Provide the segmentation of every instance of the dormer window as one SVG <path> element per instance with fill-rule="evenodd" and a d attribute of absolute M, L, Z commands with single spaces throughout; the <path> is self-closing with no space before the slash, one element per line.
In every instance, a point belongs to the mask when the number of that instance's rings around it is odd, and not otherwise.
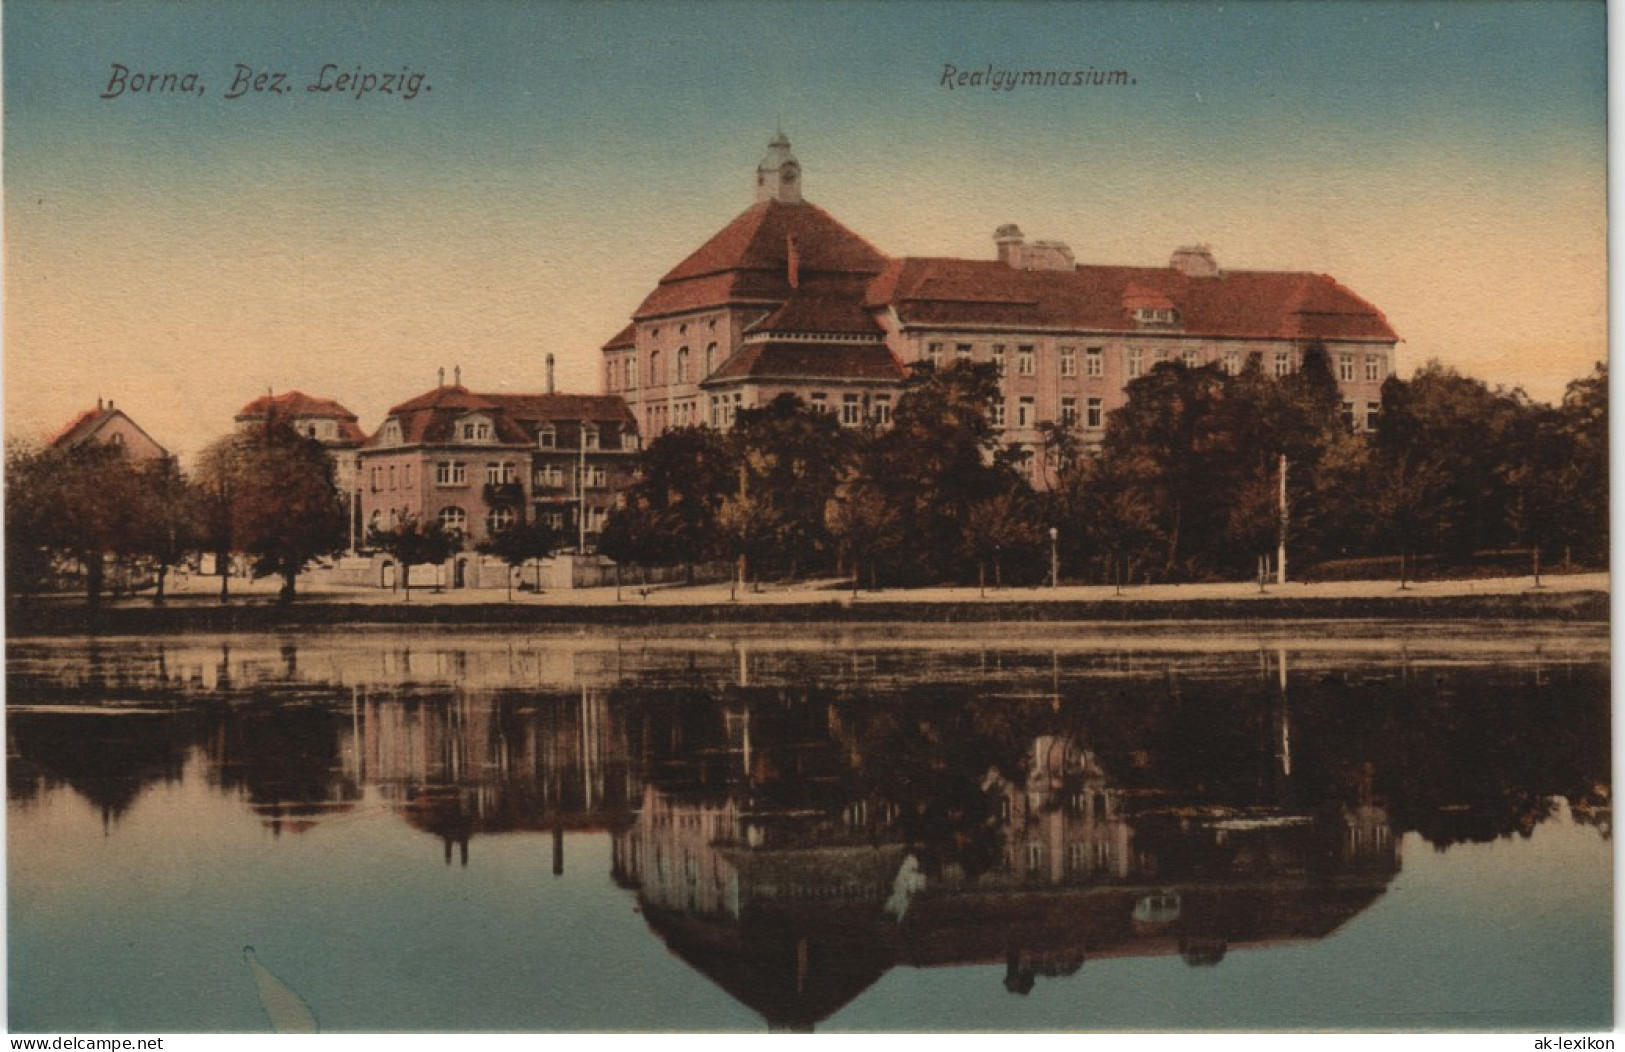
<path fill-rule="evenodd" d="M 455 433 L 459 441 L 470 443 L 490 442 L 493 437 L 493 426 L 490 419 L 478 416 L 472 416 L 458 422 Z"/>
<path fill-rule="evenodd" d="M 1177 309 L 1161 307 L 1142 307 L 1135 310 L 1134 315 L 1137 323 L 1151 325 L 1177 325 L 1180 321 L 1180 313 Z"/>
<path fill-rule="evenodd" d="M 538 447 L 544 449 L 551 449 L 556 447 L 557 443 L 557 436 L 556 429 L 551 425 L 544 425 L 538 431 Z"/>
<path fill-rule="evenodd" d="M 380 438 L 381 445 L 399 445 L 402 441 L 402 434 L 399 422 L 395 420 L 388 420 L 383 427 Z"/>
<path fill-rule="evenodd" d="M 588 426 L 584 426 L 582 430 L 582 445 L 584 449 L 599 449 L 599 432 L 596 427 Z"/>

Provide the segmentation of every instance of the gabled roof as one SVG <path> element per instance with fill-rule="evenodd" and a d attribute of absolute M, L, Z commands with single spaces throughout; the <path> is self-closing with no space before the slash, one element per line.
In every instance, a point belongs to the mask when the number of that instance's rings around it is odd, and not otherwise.
<path fill-rule="evenodd" d="M 1398 340 L 1397 335 L 1379 310 L 1328 276 L 1301 272 L 1229 271 L 1218 277 L 1192 277 L 1174 268 L 1080 266 L 1074 270 L 1016 270 L 1002 262 L 936 258 L 895 259 L 869 287 L 866 302 L 871 309 L 891 306 L 903 324 L 958 327 L 1005 326 L 1038 330 L 1136 332 L 1132 306 L 1168 303 L 1181 311 L 1181 332 L 1216 337 Z"/>
<path fill-rule="evenodd" d="M 97 435 L 112 421 L 120 418 L 131 428 L 149 441 L 158 452 L 160 457 L 169 457 L 168 451 L 124 412 L 110 403 L 104 407 L 98 403 L 97 408 L 85 410 L 78 414 L 54 435 L 47 444 L 52 448 L 73 449 L 95 440 Z"/>
<path fill-rule="evenodd" d="M 815 284 L 830 277 L 873 276 L 883 269 L 887 257 L 811 202 L 787 203 L 772 199 L 755 203 L 665 275 L 633 315 L 636 320 L 739 302 L 781 302 L 790 296 L 790 250 L 794 244 L 798 285 Z"/>
<path fill-rule="evenodd" d="M 329 419 L 338 422 L 340 441 L 360 443 L 367 437 L 359 426 L 357 416 L 335 400 L 306 395 L 299 391 L 289 391 L 281 394 L 260 396 L 243 407 L 236 416 L 236 421 L 240 423 L 264 418 L 273 410 L 284 419 L 301 418 Z"/>

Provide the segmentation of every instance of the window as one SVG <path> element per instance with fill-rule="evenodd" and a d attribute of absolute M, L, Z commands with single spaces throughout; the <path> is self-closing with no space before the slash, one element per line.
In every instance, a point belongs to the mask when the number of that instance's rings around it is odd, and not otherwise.
<path fill-rule="evenodd" d="M 716 368 L 717 343 L 712 342 L 707 345 L 705 350 L 704 365 L 705 375 L 709 376 Z M 714 327 L 714 320 L 710 323 Z"/>
<path fill-rule="evenodd" d="M 466 532 L 467 522 L 467 515 L 463 508 L 456 506 L 447 506 L 442 508 L 438 516 L 441 526 L 446 530 L 461 533 Z"/>
<path fill-rule="evenodd" d="M 1338 381 L 1353 381 L 1355 377 L 1355 360 L 1353 354 L 1340 354 L 1338 361 Z"/>
<path fill-rule="evenodd" d="M 940 370 L 944 363 L 944 357 L 943 345 L 940 343 L 930 343 L 928 346 L 928 358 L 932 366 L 936 369 Z"/>
<path fill-rule="evenodd" d="M 1375 381 L 1383 379 L 1381 371 L 1381 360 L 1380 356 L 1374 355 L 1367 355 L 1365 361 L 1365 379 L 1368 381 Z"/>
<path fill-rule="evenodd" d="M 1042 869 L 1045 855 L 1044 844 L 1038 840 L 1027 843 L 1027 867 L 1029 872 L 1036 873 Z"/>
<path fill-rule="evenodd" d="M 1343 401 L 1341 404 L 1341 417 L 1345 428 L 1349 430 L 1353 430 L 1355 426 L 1355 403 L 1352 401 Z"/>
<path fill-rule="evenodd" d="M 1365 425 L 1367 431 L 1377 431 L 1380 415 L 1380 402 L 1366 402 Z"/>
<path fill-rule="evenodd" d="M 515 510 L 509 505 L 490 509 L 485 520 L 486 529 L 489 534 L 496 534 L 508 529 L 513 526 L 517 518 Z"/>
<path fill-rule="evenodd" d="M 828 413 L 827 395 L 822 392 L 813 392 L 810 397 L 810 406 L 813 412 L 818 413 Z"/>
<path fill-rule="evenodd" d="M 1018 400 L 1017 415 L 1017 428 L 1025 428 L 1032 425 L 1034 413 L 1034 397 L 1024 396 Z"/>
<path fill-rule="evenodd" d="M 1104 375 L 1103 361 L 1104 357 L 1103 348 L 1099 347 L 1091 347 L 1086 349 L 1086 375 L 1093 377 L 1100 377 Z"/>
<path fill-rule="evenodd" d="M 1030 376 L 1035 374 L 1036 363 L 1036 356 L 1034 347 L 1030 345 L 1023 345 L 1018 348 L 1018 374 L 1024 376 Z"/>
<path fill-rule="evenodd" d="M 1072 377 L 1076 375 L 1076 352 L 1074 347 L 1067 346 L 1059 348 L 1059 375 L 1063 377 Z"/>
<path fill-rule="evenodd" d="M 486 463 L 485 480 L 487 484 L 495 485 L 501 483 L 502 477 L 501 464 L 494 462 Z"/>
<path fill-rule="evenodd" d="M 592 426 L 584 426 L 582 430 L 582 440 L 583 448 L 590 450 L 599 449 L 599 432 L 597 428 Z"/>
<path fill-rule="evenodd" d="M 1277 351 L 1274 356 L 1274 374 L 1277 378 L 1289 375 L 1292 371 L 1292 356 L 1290 352 L 1284 351 Z"/>
<path fill-rule="evenodd" d="M 1078 422 L 1077 399 L 1073 397 L 1062 397 L 1061 402 L 1061 423 L 1064 427 L 1071 428 L 1076 426 Z"/>
<path fill-rule="evenodd" d="M 1181 355 L 1181 359 L 1183 363 L 1187 368 L 1194 369 L 1200 367 L 1201 363 L 1201 355 L 1195 348 L 1186 348 Z"/>
<path fill-rule="evenodd" d="M 535 483 L 538 488 L 561 488 L 564 484 L 564 474 L 560 466 L 551 464 L 538 467 L 535 472 Z"/>
<path fill-rule="evenodd" d="M 587 524 L 589 532 L 600 533 L 604 528 L 606 517 L 606 509 L 602 507 L 593 507 L 588 510 L 588 520 Z"/>
<path fill-rule="evenodd" d="M 876 395 L 872 403 L 872 415 L 875 422 L 880 425 L 890 425 L 892 418 L 891 395 Z"/>
<path fill-rule="evenodd" d="M 590 488 L 604 488 L 606 485 L 606 469 L 601 465 L 595 465 L 587 468 L 587 480 L 586 485 Z"/>
<path fill-rule="evenodd" d="M 382 443 L 389 445 L 399 444 L 401 441 L 401 430 L 398 421 L 390 420 L 384 426 L 382 434 Z"/>
<path fill-rule="evenodd" d="M 996 375 L 1003 376 L 1005 372 L 1006 356 L 1006 347 L 1002 344 L 993 344 L 991 351 L 991 360 L 995 367 Z"/>
<path fill-rule="evenodd" d="M 436 481 L 439 486 L 457 486 L 466 485 L 466 467 L 463 462 L 449 461 L 436 462 Z"/>
<path fill-rule="evenodd" d="M 626 387 L 629 391 L 638 389 L 639 362 L 635 354 L 628 357 L 625 372 Z"/>
<path fill-rule="evenodd" d="M 956 345 L 955 350 L 955 361 L 967 361 L 971 359 L 972 355 L 972 344 L 966 343 L 961 343 Z"/>
<path fill-rule="evenodd" d="M 1233 376 L 1238 375 L 1241 371 L 1241 355 L 1239 350 L 1226 350 L 1222 358 L 1223 368 L 1226 373 Z"/>
<path fill-rule="evenodd" d="M 1143 373 L 1143 352 L 1139 349 L 1133 349 L 1126 352 L 1126 362 L 1125 371 L 1129 379 L 1140 377 Z"/>
<path fill-rule="evenodd" d="M 556 444 L 556 429 L 551 425 L 543 425 L 538 431 L 538 444 L 539 448 L 548 449 L 555 448 Z"/>
<path fill-rule="evenodd" d="M 1135 320 L 1142 324 L 1169 325 L 1178 324 L 1180 315 L 1177 310 L 1170 308 L 1139 308 L 1135 310 Z"/>
<path fill-rule="evenodd" d="M 1102 398 L 1092 397 L 1087 400 L 1086 409 L 1086 428 L 1093 430 L 1099 430 L 1103 425 L 1103 409 Z"/>
<path fill-rule="evenodd" d="M 841 425 L 846 426 L 856 426 L 862 422 L 862 414 L 861 395 L 854 393 L 843 394 L 841 414 Z"/>
<path fill-rule="evenodd" d="M 721 396 L 713 395 L 711 398 L 711 423 L 712 427 L 720 429 L 724 426 L 724 417 L 725 411 L 724 400 Z"/>
<path fill-rule="evenodd" d="M 489 441 L 491 437 L 491 424 L 486 421 L 465 421 L 461 426 L 460 434 L 463 441 Z"/>
<path fill-rule="evenodd" d="M 1168 360 L 1169 354 L 1167 349 L 1159 348 L 1153 353 L 1154 363 L 1161 363 Z"/>
<path fill-rule="evenodd" d="M 686 383 L 689 379 L 689 350 L 685 345 L 676 352 L 676 379 L 678 383 Z"/>
<path fill-rule="evenodd" d="M 660 352 L 657 350 L 651 350 L 649 357 L 649 367 L 648 382 L 651 387 L 660 385 L 663 382 L 660 373 Z"/>
<path fill-rule="evenodd" d="M 996 428 L 1003 428 L 1005 425 L 1005 418 L 1006 414 L 1004 401 L 1002 400 L 996 400 L 991 403 L 991 425 Z"/>
<path fill-rule="evenodd" d="M 396 488 L 396 466 L 391 464 L 388 468 L 388 487 L 392 490 Z"/>

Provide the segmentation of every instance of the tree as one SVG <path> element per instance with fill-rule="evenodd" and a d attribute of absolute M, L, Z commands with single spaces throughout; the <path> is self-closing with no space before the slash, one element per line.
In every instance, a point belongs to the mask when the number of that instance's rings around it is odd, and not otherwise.
<path fill-rule="evenodd" d="M 155 603 L 163 603 L 165 596 L 165 585 L 169 569 L 198 548 L 204 537 L 202 492 L 188 480 L 172 457 L 138 467 L 134 497 L 139 503 L 134 520 L 130 552 L 150 561 L 156 572 Z"/>
<path fill-rule="evenodd" d="M 284 602 L 294 598 L 297 575 L 312 561 L 341 552 L 348 542 L 346 514 L 336 486 L 333 462 L 318 441 L 298 435 L 287 423 L 272 416 L 264 425 L 242 430 L 215 443 L 204 453 L 205 533 L 221 558 L 223 575 L 230 551 L 249 556 L 254 577 L 279 576 L 284 582 L 279 596 Z"/>
<path fill-rule="evenodd" d="M 639 456 L 639 480 L 630 488 L 622 505 L 612 513 L 599 540 L 599 551 L 618 562 L 657 566 L 688 565 L 726 555 L 727 544 L 717 517 L 724 500 L 737 491 L 736 459 L 722 435 L 708 428 L 690 427 L 666 431 L 649 444 Z"/>
<path fill-rule="evenodd" d="M 137 470 L 118 447 L 91 443 L 70 449 L 21 450 L 7 454 L 6 509 L 8 564 L 39 583 L 42 573 L 48 573 L 51 555 L 77 560 L 83 570 L 87 596 L 94 602 L 102 596 L 107 560 L 125 555 L 134 550 L 138 518 L 142 511 Z"/>
<path fill-rule="evenodd" d="M 918 365 L 897 405 L 892 429 L 875 437 L 858 456 L 856 472 L 845 488 L 848 511 L 842 515 L 848 524 L 866 520 L 885 523 L 899 536 L 883 542 L 893 558 L 894 572 L 906 582 L 968 579 L 969 563 L 963 555 L 973 505 L 1028 486 L 1011 465 L 1016 453 L 1003 447 L 991 423 L 989 407 L 1001 396 L 997 372 L 991 364 L 966 361 L 940 371 Z M 883 503 L 884 509 L 863 507 L 874 500 Z"/>
<path fill-rule="evenodd" d="M 479 552 L 499 559 L 513 572 L 534 559 L 537 563 L 536 591 L 541 592 L 540 561 L 550 555 L 561 543 L 561 535 L 547 521 L 538 518 L 527 522 L 519 522 L 499 531 L 476 547 Z M 508 576 L 508 598 L 512 599 L 512 572 Z"/>
<path fill-rule="evenodd" d="M 738 485 L 719 508 L 719 520 L 740 553 L 747 553 L 758 568 L 778 568 L 795 578 L 807 563 L 826 567 L 832 559 L 834 546 L 825 517 L 825 509 L 852 462 L 856 444 L 853 432 L 841 426 L 832 414 L 811 411 L 794 395 L 782 394 L 764 407 L 741 410 L 728 437 L 738 472 Z"/>
<path fill-rule="evenodd" d="M 460 531 L 447 529 L 438 519 L 423 520 L 413 516 L 407 516 L 392 527 L 370 529 L 366 541 L 367 546 L 392 556 L 400 566 L 406 601 L 410 601 L 411 569 L 417 565 L 432 565 L 442 563 L 464 547 Z"/>

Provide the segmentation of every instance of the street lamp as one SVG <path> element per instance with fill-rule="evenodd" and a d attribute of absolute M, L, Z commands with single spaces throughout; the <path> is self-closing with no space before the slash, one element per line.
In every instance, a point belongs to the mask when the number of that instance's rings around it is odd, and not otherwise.
<path fill-rule="evenodd" d="M 1057 527 L 1051 526 L 1048 531 L 1051 547 L 1051 585 L 1052 589 L 1058 588 L 1058 538 L 1059 532 Z"/>

